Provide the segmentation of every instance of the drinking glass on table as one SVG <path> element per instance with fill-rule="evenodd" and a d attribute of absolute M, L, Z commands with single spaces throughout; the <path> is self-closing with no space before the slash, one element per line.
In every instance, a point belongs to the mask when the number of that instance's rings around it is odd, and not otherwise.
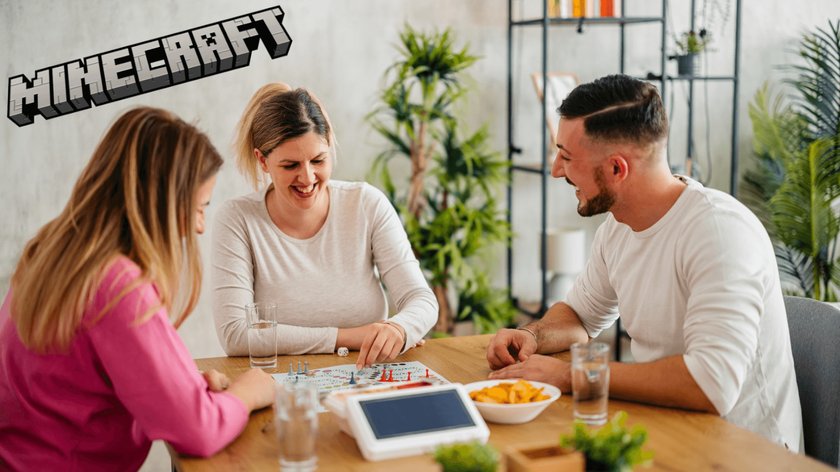
<path fill-rule="evenodd" d="M 246 313 L 247 331 L 250 363 L 250 367 L 269 368 L 277 368 L 277 346 L 276 342 L 277 330 L 277 324 L 275 312 L 276 308 L 273 303 L 251 303 L 245 305 Z"/>
<path fill-rule="evenodd" d="M 280 447 L 280 461 L 281 469 L 285 471 L 311 471 L 315 469 L 317 460 L 316 449 L 319 401 L 316 382 L 300 381 L 278 383 L 275 390 L 275 426 Z"/>
<path fill-rule="evenodd" d="M 572 360 L 572 381 L 574 417 L 590 425 L 601 425 L 606 424 L 609 386 L 609 347 L 606 343 L 594 342 L 588 343 L 576 343 L 571 346 Z"/>

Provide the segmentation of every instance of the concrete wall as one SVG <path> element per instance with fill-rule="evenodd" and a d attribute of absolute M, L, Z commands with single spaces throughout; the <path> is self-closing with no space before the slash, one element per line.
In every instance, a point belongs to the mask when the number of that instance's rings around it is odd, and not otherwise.
<path fill-rule="evenodd" d="M 374 107 L 383 72 L 396 56 L 397 33 L 405 22 L 422 29 L 452 27 L 460 42 L 469 42 L 474 53 L 484 57 L 472 70 L 475 90 L 462 112 L 470 129 L 486 121 L 491 131 L 495 147 L 502 152 L 506 144 L 506 31 L 507 3 L 503 0 L 305 0 L 229 2 L 224 0 L 117 2 L 102 0 L 1 0 L 0 5 L 0 61 L 5 78 L 19 74 L 33 75 L 35 70 L 280 4 L 286 12 L 285 27 L 294 41 L 289 55 L 272 61 L 261 46 L 247 67 L 47 121 L 39 117 L 33 125 L 19 128 L 7 119 L 0 120 L 0 156 L 4 169 L 0 176 L 0 292 L 5 297 L 10 276 L 24 243 L 63 207 L 74 181 L 109 123 L 127 108 L 141 104 L 167 108 L 204 129 L 227 158 L 213 198 L 214 204 L 249 191 L 244 179 L 235 172 L 230 147 L 234 126 L 250 94 L 265 82 L 278 80 L 312 89 L 325 103 L 335 124 L 341 155 L 334 178 L 362 180 L 382 143 L 362 119 Z M 780 77 L 774 67 L 793 59 L 789 51 L 803 31 L 826 25 L 827 19 L 840 17 L 840 4 L 835 0 L 810 0 L 807 8 L 794 2 L 770 0 L 763 2 L 743 2 L 741 92 L 738 98 L 739 145 L 743 162 L 749 159 L 752 133 L 745 107 L 763 81 Z M 582 36 L 569 29 L 553 29 L 550 35 L 550 69 L 575 72 L 584 81 L 618 70 L 618 36 L 615 27 L 588 27 Z M 694 139 L 701 166 L 710 155 L 714 169 L 710 185 L 727 191 L 731 92 L 726 86 L 715 84 L 697 89 Z M 539 30 L 523 28 L 514 34 L 517 119 L 515 129 L 516 142 L 525 149 L 522 161 L 535 161 L 539 155 L 539 110 L 528 75 L 539 68 Z M 519 175 L 514 207 L 517 236 L 514 271 L 516 292 L 525 299 L 538 297 L 536 178 Z M 206 287 L 197 310 L 180 332 L 194 357 L 223 355 L 214 333 Z M 628 29 L 626 72 L 639 75 L 658 66 L 658 26 L 635 26 Z M 549 225 L 586 227 L 589 237 L 600 219 L 584 220 L 576 216 L 574 197 L 566 184 L 554 182 L 550 188 Z M 731 74 L 732 12 L 725 28 L 720 14 L 712 26 L 717 37 L 706 70 L 714 74 Z M 674 103 L 671 162 L 681 163 L 685 153 L 683 87 L 679 85 L 668 99 Z M 679 31 L 688 28 L 686 1 L 672 1 L 669 25 Z M 630 14 L 658 13 L 660 3 L 625 1 Z M 157 449 L 147 468 L 166 470 L 165 456 Z M 499 284 L 504 284 L 503 252 L 499 252 L 496 271 Z M 517 10 L 533 11 L 540 2 L 513 2 Z M 718 0 L 713 4 L 734 11 L 734 1 Z M 200 239 L 206 254 L 210 238 L 207 234 Z M 7 88 L 1 93 L 7 103 Z"/>

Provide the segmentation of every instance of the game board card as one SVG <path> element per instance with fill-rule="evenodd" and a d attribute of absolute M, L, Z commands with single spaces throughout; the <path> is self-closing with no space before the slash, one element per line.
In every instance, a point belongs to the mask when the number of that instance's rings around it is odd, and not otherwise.
<path fill-rule="evenodd" d="M 409 361 L 377 364 L 357 371 L 355 364 L 345 364 L 315 369 L 309 369 L 301 366 L 297 363 L 290 363 L 289 372 L 272 375 L 277 382 L 316 382 L 321 399 L 330 392 L 382 384 L 386 385 L 394 383 L 412 381 L 428 381 L 434 383 L 446 384 L 450 382 L 442 376 L 418 361 Z M 322 407 L 319 412 L 327 411 Z M 278 364 L 278 368 L 284 368 Z"/>

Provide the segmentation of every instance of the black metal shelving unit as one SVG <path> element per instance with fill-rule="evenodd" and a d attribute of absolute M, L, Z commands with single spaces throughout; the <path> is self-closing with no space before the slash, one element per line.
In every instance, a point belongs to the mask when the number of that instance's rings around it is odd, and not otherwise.
<path fill-rule="evenodd" d="M 547 93 L 543 94 L 540 111 L 542 123 L 538 149 L 542 151 L 540 166 L 514 165 L 514 156 L 522 153 L 522 149 L 514 143 L 513 128 L 514 117 L 513 102 L 513 81 L 522 77 L 513 77 L 513 32 L 515 28 L 541 27 L 541 61 L 542 83 L 547 85 L 548 67 L 548 32 L 550 27 L 576 27 L 578 33 L 583 34 L 588 27 L 618 27 L 620 31 L 619 40 L 619 61 L 617 73 L 625 73 L 625 56 L 626 28 L 633 25 L 658 23 L 660 27 L 659 64 L 659 73 L 651 72 L 640 78 L 658 84 L 664 105 L 667 95 L 666 90 L 677 81 L 688 81 L 687 104 L 687 156 L 693 156 L 693 142 L 691 138 L 693 133 L 694 81 L 723 81 L 732 83 L 733 91 L 730 172 L 730 193 L 735 194 L 737 187 L 738 161 L 737 136 L 738 126 L 737 117 L 740 29 L 740 0 L 735 0 L 735 15 L 734 66 L 732 75 L 706 76 L 671 76 L 666 73 L 667 51 L 667 34 L 668 0 L 661 0 L 661 16 L 626 17 L 625 2 L 622 2 L 620 16 L 611 18 L 561 18 L 548 16 L 548 2 L 542 0 L 542 17 L 527 19 L 513 19 L 513 0 L 508 0 L 507 61 L 507 87 L 509 184 L 507 190 L 508 223 L 512 225 L 513 191 L 513 173 L 518 172 L 536 174 L 540 181 L 540 246 L 541 298 L 538 306 L 529 307 L 521 304 L 513 292 L 513 254 L 512 239 L 508 240 L 507 261 L 507 285 L 514 303 L 521 312 L 535 318 L 541 317 L 547 309 L 549 284 L 547 277 L 547 244 L 546 231 L 548 222 L 547 205 L 548 181 L 551 164 L 545 150 L 549 141 L 546 123 L 545 102 Z M 695 28 L 695 0 L 690 0 L 691 30 Z M 620 359 L 620 341 L 616 338 L 616 354 Z"/>

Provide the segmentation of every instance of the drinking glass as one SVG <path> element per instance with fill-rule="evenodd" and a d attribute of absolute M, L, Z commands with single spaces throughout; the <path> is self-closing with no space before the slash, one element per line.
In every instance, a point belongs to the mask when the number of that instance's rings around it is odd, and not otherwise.
<path fill-rule="evenodd" d="M 276 342 L 277 330 L 277 323 L 275 313 L 276 305 L 269 303 L 252 303 L 245 306 L 246 311 L 247 331 L 250 366 L 268 369 L 277 367 L 277 346 Z"/>
<path fill-rule="evenodd" d="M 316 449 L 319 405 L 317 383 L 304 380 L 299 381 L 278 383 L 275 390 L 275 426 L 280 447 L 280 464 L 282 470 L 299 471 L 314 471 L 317 461 Z"/>
<path fill-rule="evenodd" d="M 606 343 L 594 342 L 588 343 L 576 343 L 571 346 L 572 360 L 572 381 L 574 417 L 590 425 L 601 425 L 606 424 L 609 386 L 609 347 Z"/>

